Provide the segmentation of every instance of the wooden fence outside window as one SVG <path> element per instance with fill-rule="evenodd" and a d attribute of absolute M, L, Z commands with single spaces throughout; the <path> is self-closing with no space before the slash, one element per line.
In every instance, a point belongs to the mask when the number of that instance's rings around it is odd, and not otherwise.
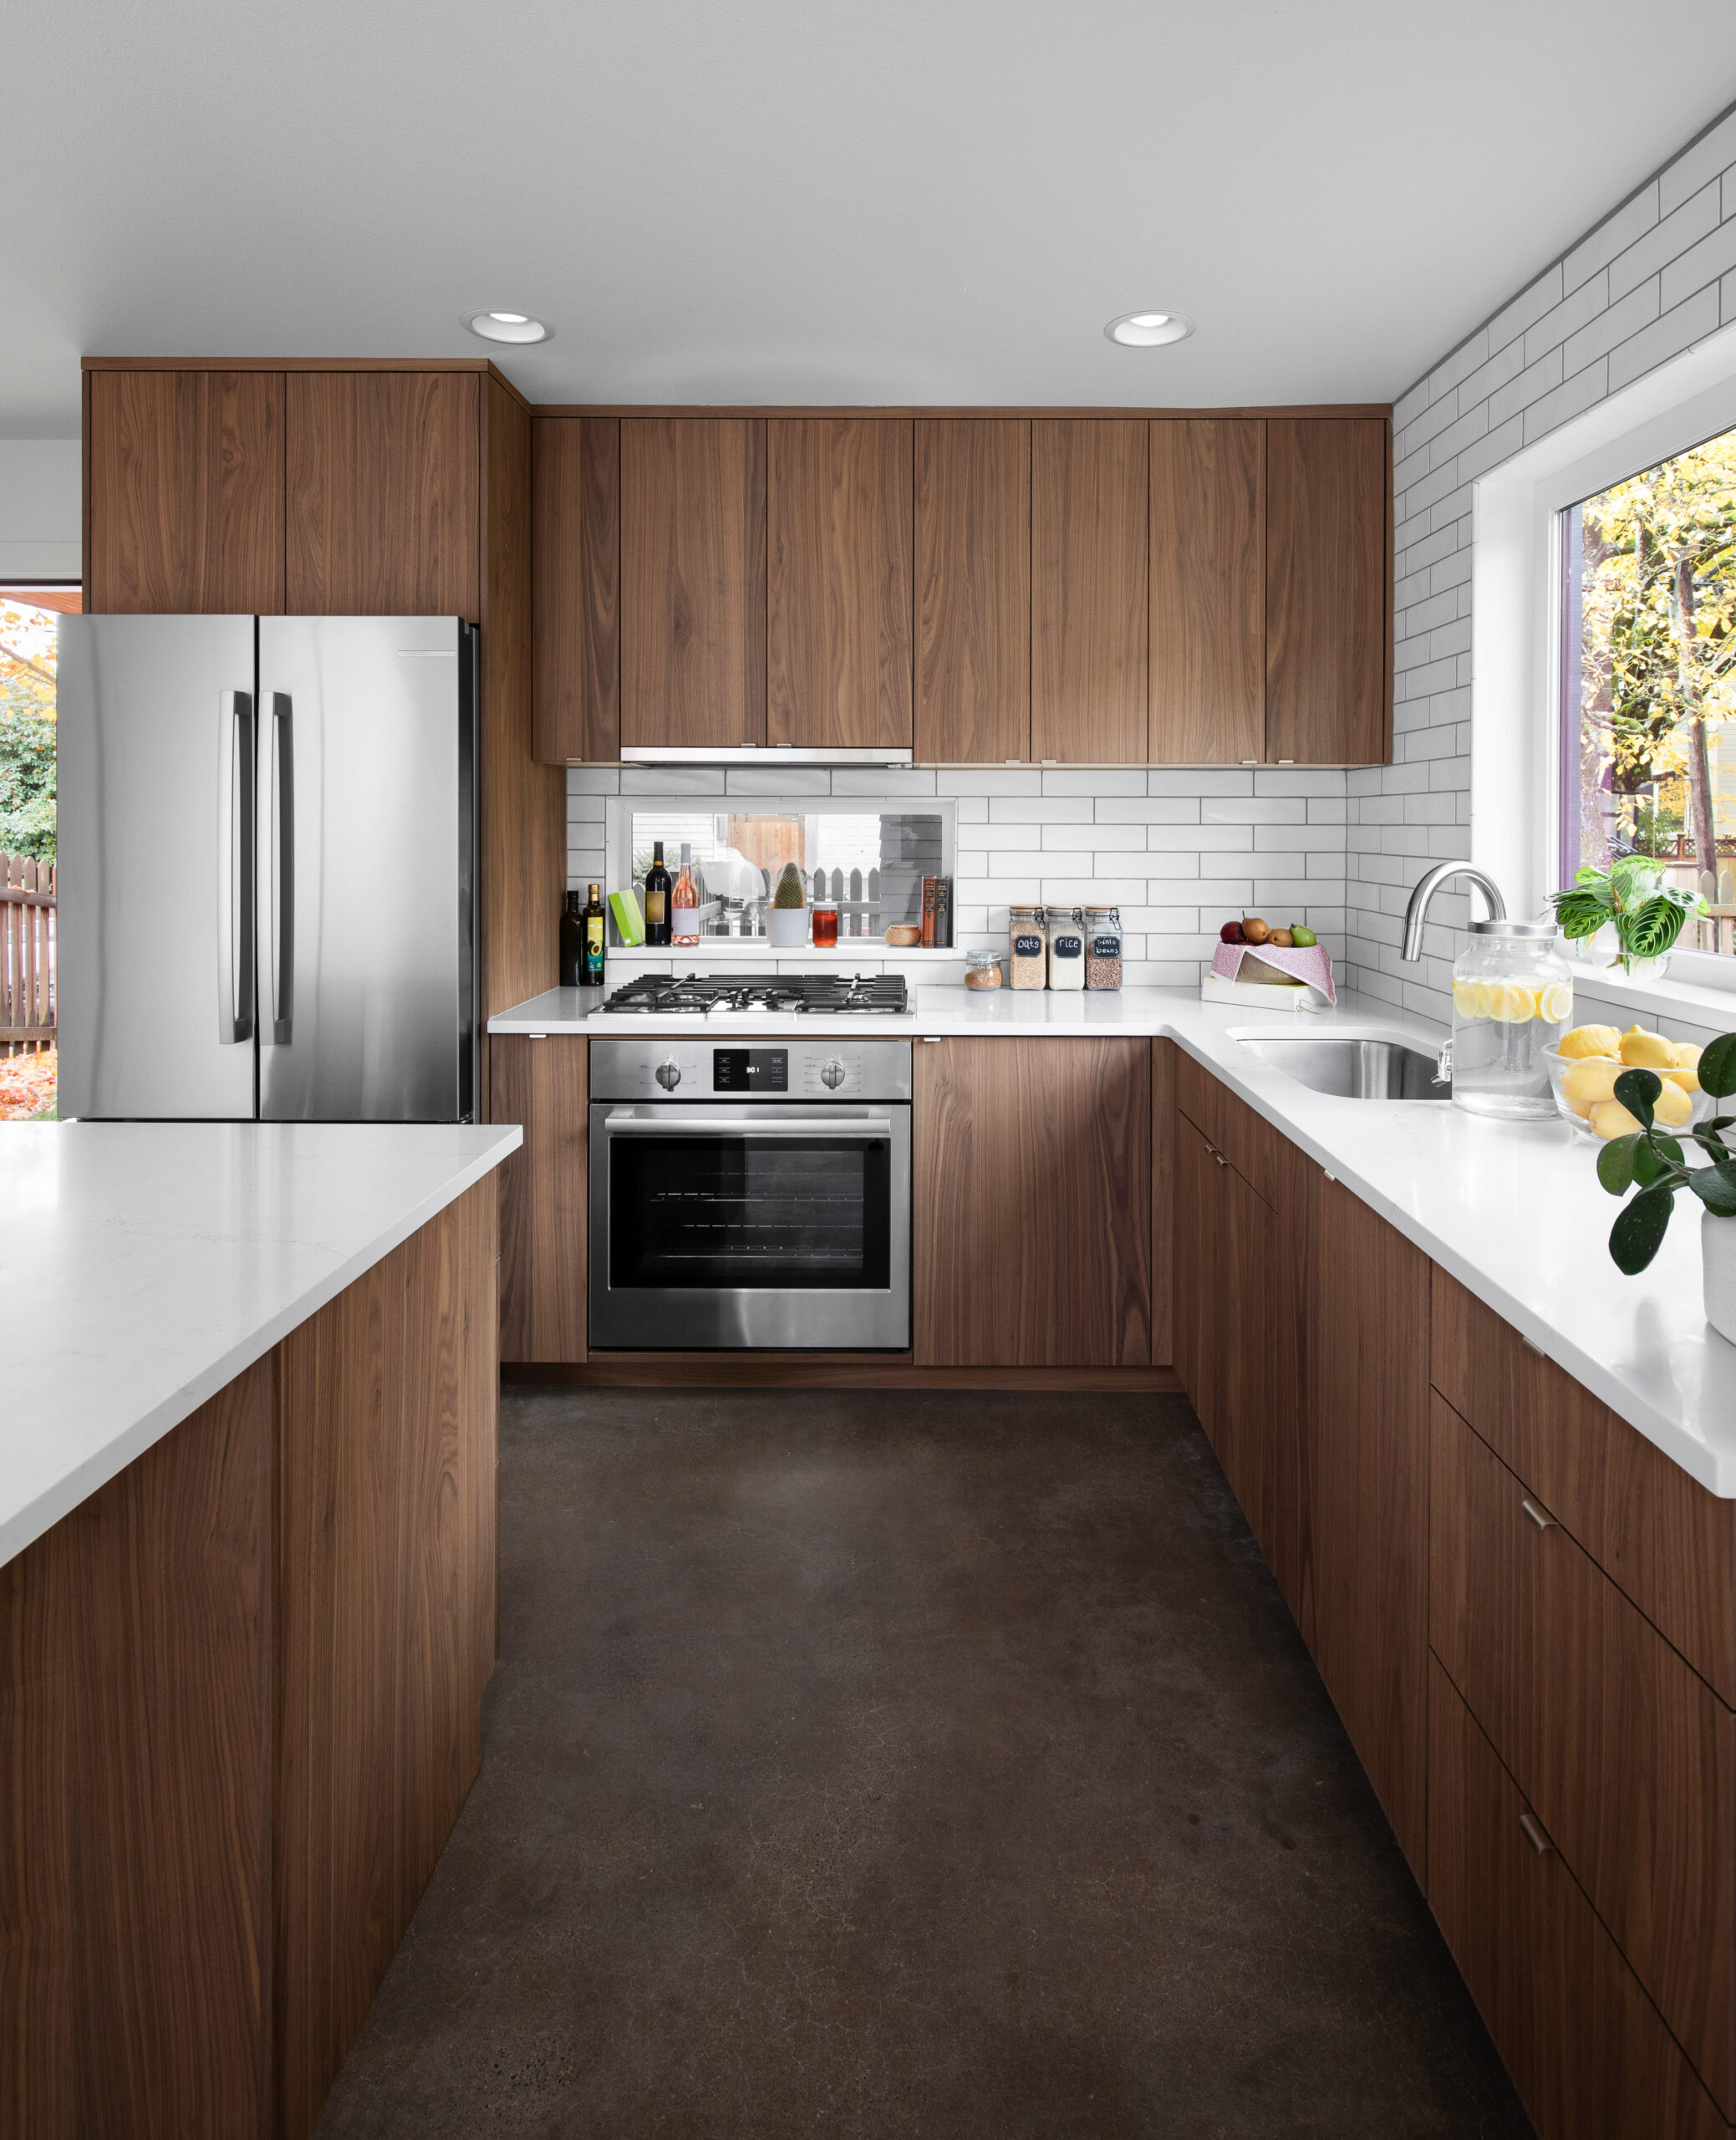
<path fill-rule="evenodd" d="M 0 853 L 0 1055 L 53 1047 L 55 1039 L 56 864 Z"/>

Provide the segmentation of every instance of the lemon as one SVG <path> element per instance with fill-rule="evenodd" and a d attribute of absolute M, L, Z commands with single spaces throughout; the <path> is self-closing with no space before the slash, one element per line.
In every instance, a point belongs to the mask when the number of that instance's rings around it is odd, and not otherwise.
<path fill-rule="evenodd" d="M 1619 1057 L 1621 1037 L 1616 1028 L 1607 1025 L 1586 1024 L 1574 1028 L 1564 1034 L 1558 1043 L 1558 1053 L 1571 1057 L 1596 1056 Z"/>
<path fill-rule="evenodd" d="M 1691 1043 L 1672 1042 L 1672 1052 L 1676 1067 L 1662 1073 L 1667 1080 L 1690 1093 L 1701 1090 L 1698 1067 L 1702 1052 L 1700 1047 Z"/>
<path fill-rule="evenodd" d="M 1600 1138 L 1607 1140 L 1640 1131 L 1641 1125 L 1625 1107 L 1613 1098 L 1593 1106 L 1591 1109 L 1589 1118 L 1592 1129 Z"/>
<path fill-rule="evenodd" d="M 1658 1123 L 1668 1128 L 1676 1129 L 1687 1126 L 1693 1118 L 1693 1101 L 1690 1093 L 1676 1083 L 1667 1078 L 1662 1083 L 1661 1089 L 1653 1103 L 1654 1117 Z"/>
<path fill-rule="evenodd" d="M 1571 1014 L 1573 997 L 1571 984 L 1565 981 L 1555 981 L 1547 985 L 1540 991 L 1538 998 L 1538 1016 L 1552 1023 L 1564 1023 Z"/>
<path fill-rule="evenodd" d="M 1468 1021 L 1473 1021 L 1485 1014 L 1477 1008 L 1480 985 L 1467 980 L 1454 981 L 1452 991 L 1453 1008 L 1456 1015 Z"/>
<path fill-rule="evenodd" d="M 1623 1062 L 1630 1067 L 1641 1067 L 1656 1070 L 1672 1067 L 1673 1062 L 1672 1045 L 1660 1034 L 1642 1029 L 1636 1025 L 1621 1037 L 1620 1052 Z"/>
<path fill-rule="evenodd" d="M 1558 1088 L 1564 1101 L 1576 1112 L 1585 1116 L 1594 1104 L 1613 1100 L 1615 1079 L 1622 1073 L 1623 1066 L 1616 1057 L 1585 1057 L 1571 1062 L 1560 1073 Z"/>
<path fill-rule="evenodd" d="M 1494 991 L 1489 983 L 1480 982 L 1474 983 L 1475 1006 L 1475 1016 L 1480 1018 L 1488 1018 L 1493 1016 L 1493 1004 Z"/>
<path fill-rule="evenodd" d="M 1531 991 L 1517 982 L 1494 984 L 1490 989 L 1492 1016 L 1499 1022 L 1514 1023 L 1528 1022 L 1535 1015 L 1535 1003 Z"/>

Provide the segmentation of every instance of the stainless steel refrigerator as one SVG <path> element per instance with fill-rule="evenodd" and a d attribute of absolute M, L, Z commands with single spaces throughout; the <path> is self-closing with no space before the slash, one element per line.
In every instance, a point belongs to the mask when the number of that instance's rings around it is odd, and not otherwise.
<path fill-rule="evenodd" d="M 474 1118 L 478 1024 L 475 909 L 476 632 L 455 618 L 63 617 L 59 625 L 59 997 L 60 1113 L 89 1118 L 458 1122 Z"/>

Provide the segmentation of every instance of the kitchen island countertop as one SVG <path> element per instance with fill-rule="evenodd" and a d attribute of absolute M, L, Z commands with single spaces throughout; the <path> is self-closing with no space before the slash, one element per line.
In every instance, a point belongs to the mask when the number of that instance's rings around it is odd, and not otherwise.
<path fill-rule="evenodd" d="M 599 1013 L 597 991 L 552 991 L 491 1020 L 490 1032 L 681 1037 L 848 1033 L 852 1038 L 1148 1036 L 1169 1037 L 1713 1493 L 1736 1499 L 1736 1348 L 1708 1327 L 1703 1313 L 1698 1210 L 1678 1209 L 1654 1264 L 1638 1278 L 1624 1278 L 1610 1261 L 1606 1242 L 1619 1205 L 1596 1182 L 1594 1143 L 1560 1121 L 1519 1124 L 1474 1117 L 1444 1101 L 1364 1102 L 1321 1096 L 1239 1045 L 1245 1036 L 1353 1033 L 1403 1038 L 1432 1054 L 1443 1038 L 1442 1029 L 1370 999 L 1341 996 L 1336 1012 L 1272 1012 L 1203 1002 L 1195 991 L 1143 988 L 1076 995 L 918 986 L 910 1012 L 901 1016 L 668 1017 Z"/>
<path fill-rule="evenodd" d="M 0 1359 L 5 1362 L 4 1415 L 0 1425 L 0 1566 L 9 1561 L 501 1161 L 522 1142 L 516 1126 L 71 1123 L 9 1124 L 0 1129 Z"/>

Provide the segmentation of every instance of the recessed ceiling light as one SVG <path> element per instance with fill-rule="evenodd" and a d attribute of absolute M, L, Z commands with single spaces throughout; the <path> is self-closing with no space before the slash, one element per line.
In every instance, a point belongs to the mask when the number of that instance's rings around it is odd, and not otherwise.
<path fill-rule="evenodd" d="M 471 332 L 484 339 L 504 344 L 524 344 L 541 342 L 552 338 L 552 329 L 542 322 L 529 315 L 511 311 L 486 311 L 466 316 L 463 323 Z"/>
<path fill-rule="evenodd" d="M 1124 314 L 1110 322 L 1104 330 L 1107 338 L 1119 345 L 1138 348 L 1158 346 L 1180 340 L 1194 332 L 1194 320 L 1180 313 L 1148 310 Z"/>

